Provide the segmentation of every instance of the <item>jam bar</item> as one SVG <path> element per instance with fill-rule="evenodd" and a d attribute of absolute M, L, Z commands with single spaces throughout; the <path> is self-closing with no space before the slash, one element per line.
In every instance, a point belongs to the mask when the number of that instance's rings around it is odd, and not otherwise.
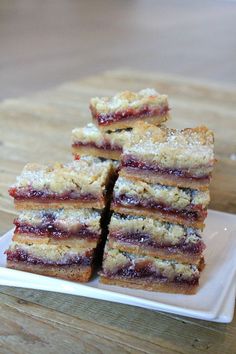
<path fill-rule="evenodd" d="M 214 141 L 213 132 L 204 126 L 180 130 L 161 128 L 141 122 L 134 129 L 130 141 L 125 145 L 124 152 L 121 159 L 121 170 L 120 175 L 143 180 L 152 183 L 158 183 L 171 186 L 176 186 L 204 190 L 208 189 L 214 163 L 214 154 L 213 149 Z"/>
<path fill-rule="evenodd" d="M 154 291 L 159 291 L 175 293 L 192 294 L 196 293 L 199 283 L 200 272 L 204 264 L 204 260 L 200 259 L 199 264 L 186 264 L 178 262 L 174 260 L 169 260 L 153 257 L 136 255 L 114 249 L 106 249 L 104 254 L 103 267 L 101 274 L 101 282 L 106 284 L 137 288 Z"/>
<path fill-rule="evenodd" d="M 204 220 L 207 215 L 207 206 L 210 200 L 209 191 L 202 191 L 176 187 L 164 186 L 160 184 L 149 184 L 143 181 L 133 181 L 123 177 L 119 177 L 115 184 L 113 194 L 113 199 L 111 207 L 113 210 L 121 214 L 143 216 L 163 221 L 181 224 L 192 227 L 202 229 L 204 226 Z"/>
<path fill-rule="evenodd" d="M 144 255 L 168 259 L 173 259 L 180 262 L 187 263 L 198 263 L 202 256 L 202 252 L 206 247 L 198 230 L 180 225 L 166 222 L 162 222 L 149 218 L 139 216 L 125 215 L 114 213 L 111 218 L 109 226 L 108 246 L 111 248 L 139 255 Z"/>
<path fill-rule="evenodd" d="M 14 220 L 15 228 L 14 234 L 19 236 L 20 235 L 28 238 L 35 237 L 58 240 L 75 239 L 79 239 L 97 243 L 101 236 L 101 227 L 100 225 L 101 213 L 97 211 L 89 209 L 80 209 L 76 210 L 60 209 L 57 210 L 47 209 L 45 210 L 29 210 L 21 211 L 16 219 Z"/>
<path fill-rule="evenodd" d="M 72 152 L 76 160 L 79 156 L 89 155 L 99 157 L 107 159 L 119 160 L 120 156 L 123 151 L 123 146 L 125 142 L 129 141 L 131 133 L 131 130 L 125 130 L 114 132 L 107 133 L 105 132 L 102 133 L 94 124 L 90 123 L 85 127 L 81 128 L 75 128 L 72 132 Z"/>
<path fill-rule="evenodd" d="M 92 274 L 95 256 L 95 250 L 92 248 L 81 248 L 81 245 L 70 240 L 66 242 L 45 240 L 46 239 L 36 240 L 40 242 L 23 240 L 15 236 L 10 246 L 6 252 L 7 258 L 7 267 L 15 269 L 44 275 L 57 277 L 69 280 L 85 282 L 89 280 Z"/>
<path fill-rule="evenodd" d="M 160 95 L 153 89 L 145 89 L 136 93 L 134 92 L 126 91 L 119 93 L 112 97 L 92 98 L 90 102 L 90 108 L 94 123 L 103 131 L 131 128 L 139 121 L 145 121 L 152 124 L 159 125 L 164 122 L 169 118 L 169 112 L 168 97 L 165 95 Z"/>
<path fill-rule="evenodd" d="M 109 198 L 107 191 L 112 183 L 115 173 L 115 169 L 111 161 L 101 161 L 100 159 L 92 157 L 81 157 L 81 159 L 63 165 L 58 163 L 53 166 L 48 166 L 36 164 L 27 164 L 18 178 L 16 184 L 9 189 L 9 193 L 14 199 L 16 209 L 49 209 L 70 208 L 95 208 L 100 209 L 104 208 Z"/>

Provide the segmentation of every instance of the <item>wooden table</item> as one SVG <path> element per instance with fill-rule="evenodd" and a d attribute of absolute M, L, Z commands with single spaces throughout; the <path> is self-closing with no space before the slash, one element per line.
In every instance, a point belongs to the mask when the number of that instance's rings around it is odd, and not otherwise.
<path fill-rule="evenodd" d="M 55 160 L 64 161 L 71 159 L 70 150 L 70 136 L 72 128 L 84 124 L 90 120 L 88 105 L 89 98 L 95 95 L 107 95 L 123 89 L 132 89 L 136 90 L 147 87 L 156 87 L 160 92 L 169 94 L 173 117 L 170 126 L 183 127 L 206 124 L 216 132 L 216 154 L 218 159 L 211 188 L 212 197 L 211 208 L 236 213 L 236 135 L 235 104 L 236 92 L 234 88 L 218 86 L 171 76 L 130 71 L 120 69 L 79 81 L 66 83 L 53 90 L 36 94 L 31 97 L 7 100 L 0 104 L 0 145 L 1 149 L 0 164 L 0 228 L 1 234 L 11 228 L 14 215 L 13 203 L 8 196 L 7 189 L 26 162 L 31 161 L 45 162 Z M 39 291 L 19 289 L 0 286 L 0 353 L 153 353 L 236 353 L 236 316 L 230 325 L 218 324 L 191 319 L 169 314 L 157 313 L 143 309 L 85 298 Z"/>

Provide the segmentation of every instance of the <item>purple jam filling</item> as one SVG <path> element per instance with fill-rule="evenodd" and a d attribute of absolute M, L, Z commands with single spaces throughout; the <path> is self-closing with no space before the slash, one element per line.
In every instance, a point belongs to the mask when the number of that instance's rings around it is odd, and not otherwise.
<path fill-rule="evenodd" d="M 180 240 L 182 241 L 176 245 L 167 244 L 167 243 L 164 244 L 160 242 L 154 241 L 152 237 L 148 234 L 143 233 L 139 232 L 127 233 L 121 232 L 117 231 L 119 232 L 109 234 L 109 238 L 115 241 L 123 242 L 127 244 L 148 247 L 155 249 L 166 249 L 167 252 L 172 253 L 176 253 L 180 252 L 184 253 L 197 255 L 202 253 L 205 248 L 204 242 L 200 239 L 195 243 L 189 243 L 184 239 Z"/>
<path fill-rule="evenodd" d="M 101 125 L 105 126 L 114 123 L 118 121 L 122 121 L 128 119 L 136 119 L 146 117 L 151 117 L 155 115 L 161 116 L 165 115 L 169 111 L 169 107 L 167 106 L 152 108 L 148 106 L 146 106 L 138 110 L 130 108 L 125 111 L 121 111 L 113 112 L 106 114 L 101 114 L 97 113 L 95 109 L 91 106 L 90 107 L 93 118 L 97 120 L 99 125 Z"/>
<path fill-rule="evenodd" d="M 103 269 L 103 275 L 104 275 L 110 278 L 114 278 L 137 279 L 142 279 L 147 281 L 170 282 L 175 283 L 179 283 L 193 285 L 198 285 L 199 281 L 199 277 L 197 276 L 192 276 L 192 277 L 188 279 L 184 279 L 184 278 L 180 276 L 176 276 L 173 280 L 170 280 L 154 270 L 151 266 L 150 264 L 141 265 L 135 264 L 134 268 L 131 263 L 125 266 L 126 267 L 119 268 L 111 272 L 112 271 L 104 271 Z"/>
<path fill-rule="evenodd" d="M 114 197 L 113 200 L 114 205 L 116 205 L 126 207 L 139 207 L 147 209 L 152 210 L 152 209 L 160 211 L 163 214 L 177 216 L 188 220 L 195 221 L 204 220 L 207 214 L 207 211 L 202 208 L 201 206 L 189 206 L 188 209 L 180 209 L 182 210 L 172 208 L 172 207 L 159 203 L 153 200 L 137 199 L 139 198 L 132 197 L 125 194 L 123 194 L 118 197 Z"/>
<path fill-rule="evenodd" d="M 101 150 L 110 151 L 115 151 L 122 152 L 122 147 L 117 145 L 112 145 L 108 142 L 105 142 L 101 144 L 97 145 L 96 143 L 92 142 L 86 143 L 80 142 L 77 142 L 73 143 L 72 147 L 91 147 L 96 148 Z"/>
<path fill-rule="evenodd" d="M 65 257 L 59 261 L 54 261 L 42 258 L 39 258 L 31 255 L 27 252 L 21 249 L 18 249 L 14 251 L 8 250 L 6 251 L 7 259 L 8 261 L 25 262 L 27 263 L 37 265 L 35 264 L 49 265 L 62 266 L 79 265 L 88 266 L 92 264 L 93 258 L 93 253 L 92 251 L 88 251 L 85 255 L 69 256 L 69 255 Z"/>
<path fill-rule="evenodd" d="M 71 231 L 62 230 L 57 227 L 52 223 L 48 222 L 42 223 L 42 224 L 38 226 L 34 226 L 27 224 L 20 224 L 16 222 L 15 223 L 16 226 L 15 233 L 32 234 L 39 236 L 49 236 L 56 239 L 65 239 L 71 237 L 81 237 L 91 239 L 98 239 L 100 235 L 97 233 L 90 231 L 86 225 L 84 225 L 78 228 L 78 230 L 74 231 L 75 230 Z"/>
<path fill-rule="evenodd" d="M 81 194 L 76 191 L 64 192 L 66 193 L 60 194 L 52 193 L 52 192 L 45 190 L 41 190 L 41 191 L 28 188 L 29 189 L 15 188 L 10 188 L 9 191 L 10 196 L 11 196 L 17 200 L 30 199 L 35 199 L 40 202 L 41 199 L 44 202 L 56 201 L 60 201 L 77 200 L 86 202 L 89 201 L 94 201 L 98 199 L 98 197 L 94 195 L 87 193 Z"/>
<path fill-rule="evenodd" d="M 141 161 L 134 157 L 130 155 L 125 155 L 127 156 L 124 156 L 121 162 L 121 166 L 126 168 L 131 171 L 134 170 L 149 171 L 147 172 L 159 173 L 165 175 L 169 175 L 174 176 L 178 178 L 179 177 L 189 180 L 209 181 L 210 179 L 210 175 L 195 176 L 186 170 L 182 169 L 163 168 L 155 164 L 148 162 Z"/>

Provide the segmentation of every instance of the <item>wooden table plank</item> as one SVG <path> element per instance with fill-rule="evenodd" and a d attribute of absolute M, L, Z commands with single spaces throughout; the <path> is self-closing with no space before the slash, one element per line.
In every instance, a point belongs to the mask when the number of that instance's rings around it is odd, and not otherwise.
<path fill-rule="evenodd" d="M 64 84 L 52 90 L 39 93 L 26 98 L 6 100 L 0 104 L 0 144 L 1 150 L 0 163 L 0 233 L 12 227 L 11 222 L 15 213 L 12 202 L 8 196 L 7 189 L 14 180 L 25 163 L 29 161 L 50 161 L 54 160 L 65 161 L 71 159 L 70 148 L 70 136 L 72 127 L 84 125 L 89 119 L 88 100 L 95 95 L 112 94 L 119 90 L 128 89 L 136 90 L 146 87 L 155 87 L 161 92 L 169 93 L 172 110 L 172 119 L 169 126 L 178 127 L 193 126 L 205 123 L 216 132 L 216 150 L 218 162 L 215 169 L 214 180 L 211 187 L 212 197 L 211 208 L 236 213 L 236 162 L 234 158 L 236 151 L 236 141 L 235 137 L 236 125 L 235 116 L 236 106 L 235 102 L 236 90 L 232 87 L 219 87 L 215 85 L 185 79 L 178 77 L 150 74 L 120 69 L 102 75 Z M 42 352 L 46 347 L 52 351 L 64 352 L 68 342 L 67 352 L 109 352 L 130 353 L 134 352 L 187 353 L 232 353 L 236 345 L 234 333 L 236 325 L 236 316 L 230 325 L 217 324 L 174 316 L 118 304 L 60 294 L 4 287 L 0 287 L 1 323 L 6 323 L 6 327 L 0 326 L 0 339 L 1 351 L 20 353 L 26 344 L 28 352 Z M 59 337 L 62 343 L 60 348 Z"/>
<path fill-rule="evenodd" d="M 106 333 L 106 337 L 114 341 L 113 333 L 116 333 L 118 338 L 122 337 L 125 344 L 127 332 L 130 338 L 127 342 L 127 347 L 132 345 L 141 351 L 148 353 L 201 353 L 204 351 L 208 353 L 231 353 L 235 343 L 234 336 L 234 326 L 231 331 L 228 325 L 218 324 L 196 320 L 154 312 L 139 308 L 84 298 L 67 295 L 67 302 L 64 295 L 30 290 L 18 289 L 17 295 L 18 303 L 22 304 L 23 312 L 34 313 L 34 309 L 33 304 L 41 305 L 43 309 L 42 315 L 50 311 L 54 311 L 52 316 L 56 316 L 58 312 L 66 315 L 80 320 L 79 330 L 85 330 L 91 325 L 97 335 L 102 332 Z M 8 297 L 4 297 L 3 293 L 15 298 L 15 289 L 0 287 L 0 298 L 2 302 L 8 304 Z M 101 331 L 97 332 L 96 326 L 99 326 Z M 73 323 L 70 319 L 68 323 Z M 121 352 L 125 352 L 123 347 Z"/>

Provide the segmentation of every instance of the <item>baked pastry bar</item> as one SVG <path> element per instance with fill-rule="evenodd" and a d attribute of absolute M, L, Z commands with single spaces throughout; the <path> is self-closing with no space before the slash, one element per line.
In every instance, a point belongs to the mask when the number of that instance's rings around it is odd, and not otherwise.
<path fill-rule="evenodd" d="M 122 252 L 116 249 L 106 249 L 104 254 L 103 265 L 100 279 L 102 283 L 108 284 L 155 291 L 159 291 L 175 293 L 192 294 L 196 293 L 199 283 L 200 272 L 203 267 L 204 261 L 202 258 L 198 264 L 185 264 L 172 260 L 168 260 L 154 257 L 137 255 L 125 252 Z"/>
<path fill-rule="evenodd" d="M 139 121 L 145 121 L 157 125 L 159 125 L 164 122 L 169 118 L 169 112 L 168 97 L 165 95 L 160 95 L 153 89 L 144 89 L 136 93 L 130 91 L 126 91 L 119 93 L 112 97 L 92 98 L 90 102 L 90 108 L 94 123 L 103 131 L 131 128 Z"/>
<path fill-rule="evenodd" d="M 114 213 L 111 218 L 109 226 L 108 247 L 131 253 L 138 255 L 144 255 L 168 259 L 173 259 L 180 262 L 187 263 L 198 263 L 202 256 L 205 245 L 201 236 L 199 230 L 192 228 L 166 222 L 161 222 L 150 218 L 146 218 L 141 216 L 125 215 Z"/>
<path fill-rule="evenodd" d="M 207 206 L 210 200 L 209 191 L 202 191 L 176 187 L 164 186 L 160 184 L 153 184 L 136 180 L 135 182 L 129 179 L 119 176 L 115 184 L 113 192 L 113 197 L 111 209 L 121 214 L 143 216 L 163 221 L 181 224 L 192 227 L 202 229 L 204 226 L 204 220 L 207 215 Z"/>
<path fill-rule="evenodd" d="M 91 248 L 81 248 L 81 245 L 68 238 L 65 242 L 42 238 L 38 238 L 33 242 L 27 239 L 23 239 L 15 234 L 14 239 L 6 252 L 7 258 L 7 267 L 15 269 L 44 275 L 57 277 L 69 280 L 85 282 L 89 280 L 92 274 L 95 256 L 95 249 Z"/>
<path fill-rule="evenodd" d="M 21 211 L 15 220 L 14 219 L 15 229 L 14 233 L 16 236 L 34 240 L 37 236 L 40 239 L 65 240 L 70 239 L 81 240 L 96 246 L 101 236 L 101 228 L 100 224 L 101 218 L 101 213 L 95 210 L 89 209 L 74 209 L 70 210 L 66 209 L 47 209 L 45 210 L 27 210 Z"/>
<path fill-rule="evenodd" d="M 72 152 L 76 160 L 79 156 L 89 155 L 99 157 L 107 159 L 119 160 L 122 152 L 124 143 L 130 139 L 131 131 L 129 130 L 124 130 L 113 132 L 108 133 L 102 132 L 93 124 L 89 123 L 86 127 L 73 129 L 72 134 Z"/>
<path fill-rule="evenodd" d="M 14 199 L 16 209 L 45 209 L 74 208 L 95 208 L 100 209 L 104 208 L 109 198 L 107 191 L 112 183 L 115 172 L 115 168 L 111 161 L 101 161 L 100 159 L 92 157 L 81 157 L 81 159 L 65 164 L 61 164 L 57 163 L 52 166 L 48 166 L 36 164 L 27 164 L 18 178 L 16 184 L 9 189 L 9 193 Z"/>
<path fill-rule="evenodd" d="M 214 162 L 214 154 L 213 150 L 214 142 L 213 132 L 203 126 L 181 130 L 169 129 L 164 127 L 160 128 L 152 125 L 141 122 L 134 127 L 131 138 L 125 145 L 123 154 L 121 158 L 121 168 L 120 175 L 136 179 L 140 179 L 152 183 L 158 183 L 166 185 L 205 190 L 208 189 Z"/>

